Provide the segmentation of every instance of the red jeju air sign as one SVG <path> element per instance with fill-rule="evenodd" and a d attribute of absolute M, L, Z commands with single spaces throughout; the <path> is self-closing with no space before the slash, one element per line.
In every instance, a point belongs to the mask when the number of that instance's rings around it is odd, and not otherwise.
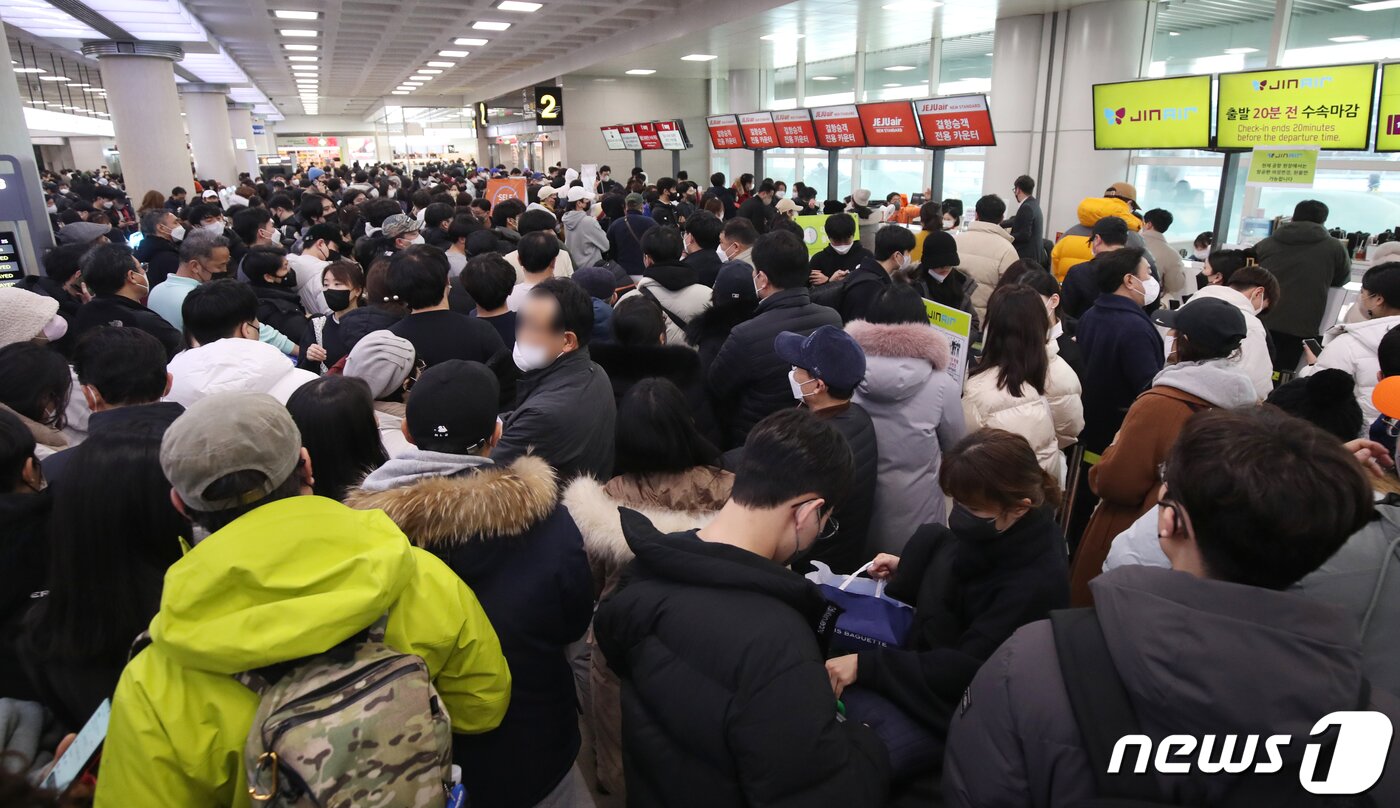
<path fill-rule="evenodd" d="M 866 140 L 855 105 L 842 105 L 816 108 L 811 110 L 817 140 L 820 147 L 829 149 L 862 147 L 866 145 Z"/>

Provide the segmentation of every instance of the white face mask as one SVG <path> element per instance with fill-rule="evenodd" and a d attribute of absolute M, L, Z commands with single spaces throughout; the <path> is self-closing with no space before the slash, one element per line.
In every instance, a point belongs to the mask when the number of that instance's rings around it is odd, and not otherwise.
<path fill-rule="evenodd" d="M 424 244 L 425 240 L 421 233 L 418 233 L 409 243 L 415 245 Z"/>
<path fill-rule="evenodd" d="M 805 393 L 802 389 L 805 383 L 798 382 L 795 375 L 796 369 L 789 370 L 788 378 L 793 398 L 798 401 L 803 401 L 808 395 L 815 395 L 815 391 L 812 393 Z M 809 379 L 807 383 L 812 383 L 816 381 L 815 379 Z"/>
<path fill-rule="evenodd" d="M 1144 289 L 1144 299 L 1143 306 L 1146 307 L 1157 301 L 1160 291 L 1160 282 L 1154 277 L 1149 277 L 1142 281 Z"/>
<path fill-rule="evenodd" d="M 205 231 L 214 235 L 222 235 L 224 228 L 224 224 L 220 221 L 215 221 L 202 224 L 201 227 Z"/>
<path fill-rule="evenodd" d="M 775 191 L 775 199 L 782 199 L 786 197 L 786 192 L 782 191 Z"/>
<path fill-rule="evenodd" d="M 831 248 L 839 255 L 845 255 L 849 253 L 853 246 L 853 243 L 841 245 L 831 244 Z"/>
<path fill-rule="evenodd" d="M 177 225 L 170 233 L 171 240 L 178 242 L 182 241 L 186 234 L 186 230 L 183 225 Z"/>
<path fill-rule="evenodd" d="M 57 209 L 56 205 L 48 205 L 46 208 L 47 213 L 52 214 L 57 214 Z"/>
<path fill-rule="evenodd" d="M 951 230 L 957 228 L 957 222 L 955 218 L 945 216 L 943 220 L 944 228 L 946 230 Z"/>
<path fill-rule="evenodd" d="M 1204 262 L 1208 259 L 1210 252 L 1209 248 L 1194 251 L 1194 256 L 1195 260 Z"/>
<path fill-rule="evenodd" d="M 729 257 L 722 245 L 716 248 L 716 252 L 723 263 L 729 260 Z"/>
<path fill-rule="evenodd" d="M 914 266 L 914 262 L 911 256 L 908 253 L 904 253 L 898 269 L 906 270 Z"/>
<path fill-rule="evenodd" d="M 562 353 L 550 358 L 546 348 L 527 344 L 517 340 L 512 353 L 513 361 L 522 372 L 528 372 L 545 368 L 551 365 Z"/>

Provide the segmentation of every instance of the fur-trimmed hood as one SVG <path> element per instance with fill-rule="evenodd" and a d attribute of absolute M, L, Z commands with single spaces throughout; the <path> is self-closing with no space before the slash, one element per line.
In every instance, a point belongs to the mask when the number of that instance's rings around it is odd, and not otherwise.
<path fill-rule="evenodd" d="M 478 540 L 519 535 L 548 517 L 556 507 L 558 487 L 554 471 L 543 459 L 526 455 L 507 466 L 487 464 L 461 474 L 423 476 L 408 484 L 380 491 L 357 489 L 347 494 L 346 505 L 361 510 L 382 509 L 417 546 L 431 549 Z"/>
<path fill-rule="evenodd" d="M 927 360 L 937 371 L 946 368 L 950 362 L 950 348 L 947 340 L 930 326 L 915 324 L 876 324 L 861 320 L 855 320 L 846 325 L 846 331 L 861 347 L 867 356 L 878 356 L 892 358 L 912 358 Z"/>
<path fill-rule="evenodd" d="M 633 554 L 623 534 L 619 509 L 623 505 L 606 494 L 603 484 L 592 478 L 583 476 L 576 479 L 566 488 L 562 500 L 582 535 L 586 552 L 592 563 L 615 570 L 633 559 Z M 716 514 L 705 511 L 690 512 L 647 507 L 631 508 L 646 516 L 661 533 L 681 532 L 702 527 L 710 522 Z"/>

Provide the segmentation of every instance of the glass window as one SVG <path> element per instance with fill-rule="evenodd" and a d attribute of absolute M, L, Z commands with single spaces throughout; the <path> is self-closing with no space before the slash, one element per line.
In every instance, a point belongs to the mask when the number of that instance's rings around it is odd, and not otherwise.
<path fill-rule="evenodd" d="M 855 102 L 854 86 L 855 82 L 855 56 L 807 63 L 805 72 L 804 103 L 809 107 Z"/>
<path fill-rule="evenodd" d="M 976 92 L 990 92 L 993 51 L 993 35 L 990 31 L 967 36 L 945 39 L 942 44 L 942 58 L 936 95 L 946 95 Z"/>
<path fill-rule="evenodd" d="M 1303 199 L 1318 199 L 1329 206 L 1327 225 L 1351 232 L 1360 231 L 1374 234 L 1400 226 L 1400 176 L 1393 172 L 1343 168 L 1318 168 L 1314 188 L 1260 188 L 1258 206 L 1264 217 L 1291 216 L 1294 206 Z"/>
<path fill-rule="evenodd" d="M 916 45 L 868 53 L 865 59 L 865 69 L 862 101 L 868 101 L 928 97 L 928 90 L 930 46 L 926 42 Z"/>
<path fill-rule="evenodd" d="M 1172 4 L 1159 6 L 1153 41 L 1152 61 L 1148 73 L 1149 77 L 1235 71 L 1267 67 L 1276 4 L 1271 0 L 1238 0 L 1225 9 L 1213 6 L 1208 8 L 1195 4 Z"/>
<path fill-rule="evenodd" d="M 1312 4 L 1296 3 L 1290 23 L 1287 44 L 1282 61 L 1283 66 L 1300 66 L 1354 62 L 1393 60 L 1400 51 L 1400 8 L 1361 11 L 1354 8 L 1319 8 Z"/>
<path fill-rule="evenodd" d="M 788 109 L 795 108 L 797 104 L 796 66 L 781 68 L 771 71 L 768 86 L 768 102 L 764 109 Z"/>
<path fill-rule="evenodd" d="M 951 156 L 945 161 L 944 174 L 943 199 L 954 198 L 964 200 L 965 213 L 971 213 L 976 201 L 983 195 L 985 160 L 981 158 L 967 159 L 956 159 Z M 928 183 L 927 179 L 919 187 L 920 192 Z M 1010 195 L 995 190 L 1005 199 Z"/>
<path fill-rule="evenodd" d="M 817 189 L 818 193 L 817 200 L 825 200 L 827 196 L 829 153 L 818 150 L 805 150 L 802 155 L 801 170 L 803 182 Z M 837 198 L 844 198 L 852 192 L 852 178 L 854 170 L 854 158 L 849 151 L 842 151 L 837 166 L 838 177 L 837 190 Z"/>
<path fill-rule="evenodd" d="M 862 159 L 860 181 L 861 187 L 869 189 L 872 193 L 872 200 L 883 200 L 889 193 L 896 192 L 907 194 L 920 192 L 928 185 L 930 166 L 928 161 L 919 157 L 877 157 Z"/>
<path fill-rule="evenodd" d="M 1174 219 L 1168 238 L 1174 242 L 1193 240 L 1198 233 L 1212 230 L 1219 190 L 1222 160 L 1207 158 L 1190 162 L 1173 163 L 1170 158 L 1159 158 L 1151 164 L 1139 164 L 1135 166 L 1134 181 L 1142 205 L 1147 209 L 1160 207 L 1172 212 Z"/>

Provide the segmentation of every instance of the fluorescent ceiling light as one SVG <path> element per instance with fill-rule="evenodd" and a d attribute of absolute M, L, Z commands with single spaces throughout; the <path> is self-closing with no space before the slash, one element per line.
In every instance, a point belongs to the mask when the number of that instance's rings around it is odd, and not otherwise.
<path fill-rule="evenodd" d="M 1167 36 L 1171 36 L 1173 37 L 1178 36 L 1181 34 L 1179 32 L 1173 31 L 1169 31 Z"/>
<path fill-rule="evenodd" d="M 680 58 L 684 61 L 705 62 L 717 59 L 717 55 L 701 54 L 690 54 Z"/>
<path fill-rule="evenodd" d="M 440 50 L 437 55 L 439 56 L 453 58 L 460 58 L 468 56 L 470 52 L 462 50 Z"/>
<path fill-rule="evenodd" d="M 793 33 L 776 33 L 762 36 L 759 38 L 765 41 L 780 41 L 802 39 L 806 35 Z"/>
<path fill-rule="evenodd" d="M 478 38 L 455 38 L 452 44 L 459 46 L 483 46 L 487 44 L 489 40 Z"/>
<path fill-rule="evenodd" d="M 48 72 L 42 68 L 32 67 L 27 67 L 25 68 L 15 68 L 13 72 L 25 74 L 40 74 Z"/>
<path fill-rule="evenodd" d="M 1400 0 L 1383 0 L 1380 2 L 1371 2 L 1358 4 L 1349 6 L 1351 9 L 1361 11 L 1373 11 L 1395 9 L 1400 8 Z"/>
<path fill-rule="evenodd" d="M 283 10 L 274 10 L 273 14 L 278 19 L 301 20 L 317 20 L 320 12 L 312 11 Z"/>
<path fill-rule="evenodd" d="M 884 70 L 892 72 L 900 72 L 911 71 L 915 69 L 915 67 L 906 65 L 895 65 L 884 68 Z"/>
<path fill-rule="evenodd" d="M 456 62 L 440 61 L 429 61 L 425 63 L 428 67 L 441 68 L 452 68 L 456 66 Z"/>
<path fill-rule="evenodd" d="M 903 2 L 899 2 L 883 5 L 882 8 L 886 10 L 905 11 L 927 10 L 936 9 L 944 4 L 935 0 L 904 0 Z"/>
<path fill-rule="evenodd" d="M 319 81 L 315 79 L 296 79 L 295 83 L 299 85 L 314 87 L 318 86 Z"/>
<path fill-rule="evenodd" d="M 412 93 L 409 91 L 401 90 L 390 91 L 392 95 L 408 95 Z"/>
<path fill-rule="evenodd" d="M 1363 35 L 1351 35 L 1347 36 L 1330 37 L 1329 41 L 1336 43 L 1354 43 L 1368 41 L 1370 37 Z"/>
<path fill-rule="evenodd" d="M 284 49 L 288 51 L 294 51 L 309 52 L 316 51 L 319 49 L 317 45 L 307 44 L 284 44 Z"/>
<path fill-rule="evenodd" d="M 105 91 L 100 88 L 86 88 L 83 92 L 90 93 L 104 93 Z"/>
<path fill-rule="evenodd" d="M 994 52 L 988 52 L 984 54 L 987 57 L 992 57 L 994 56 Z"/>
<path fill-rule="evenodd" d="M 67 85 L 71 88 L 81 88 L 88 87 L 88 84 L 70 83 Z"/>
<path fill-rule="evenodd" d="M 886 88 L 897 88 L 903 86 L 898 83 L 887 83 L 883 85 Z"/>
<path fill-rule="evenodd" d="M 531 13 L 536 11 L 542 7 L 542 4 L 533 2 L 522 2 L 519 0 L 502 0 L 497 4 L 496 8 L 500 10 L 507 11 Z"/>
<path fill-rule="evenodd" d="M 1232 48 L 1228 48 L 1223 51 L 1226 54 L 1235 55 L 1242 54 L 1246 54 L 1258 52 L 1258 49 L 1250 47 L 1236 47 Z"/>
<path fill-rule="evenodd" d="M 71 80 L 64 76 L 50 76 L 46 75 L 39 77 L 41 81 L 60 82 L 67 82 Z"/>
<path fill-rule="evenodd" d="M 834 81 L 838 79 L 838 77 L 832 76 L 827 76 L 824 75 L 820 76 L 815 76 L 811 77 L 811 80 L 816 81 Z"/>
<path fill-rule="evenodd" d="M 504 31 L 510 27 L 511 23 L 506 22 L 484 21 L 480 21 L 472 23 L 472 28 L 478 30 Z"/>
<path fill-rule="evenodd" d="M 315 62 L 319 61 L 319 57 L 315 56 L 288 56 L 286 60 L 293 62 Z"/>
<path fill-rule="evenodd" d="M 315 37 L 319 35 L 319 32 L 313 29 L 281 29 L 279 34 L 289 37 Z"/>
<path fill-rule="evenodd" d="M 431 75 L 435 75 L 442 74 L 444 70 L 438 69 L 430 69 L 424 68 L 417 71 L 418 74 Z"/>
<path fill-rule="evenodd" d="M 641 76 L 654 74 L 657 71 L 653 69 L 631 69 L 624 72 L 628 75 L 634 75 Z"/>

